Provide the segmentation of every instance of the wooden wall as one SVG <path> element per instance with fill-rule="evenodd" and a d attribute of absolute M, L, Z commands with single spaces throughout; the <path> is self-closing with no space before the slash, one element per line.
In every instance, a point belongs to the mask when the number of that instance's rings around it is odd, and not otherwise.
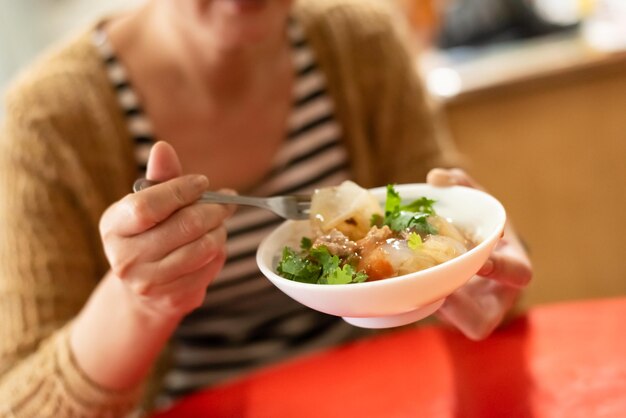
<path fill-rule="evenodd" d="M 460 96 L 446 104 L 446 115 L 458 147 L 470 158 L 469 171 L 504 203 L 517 228 L 529 245 L 536 274 L 523 302 L 526 306 L 543 302 L 626 294 L 626 59 L 620 61 L 548 76 Z"/>

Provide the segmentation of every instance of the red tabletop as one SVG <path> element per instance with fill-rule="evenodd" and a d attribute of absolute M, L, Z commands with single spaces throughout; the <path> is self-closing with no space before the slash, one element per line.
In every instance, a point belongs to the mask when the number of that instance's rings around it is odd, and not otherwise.
<path fill-rule="evenodd" d="M 431 326 L 388 333 L 264 370 L 241 380 L 193 395 L 181 401 L 170 410 L 157 414 L 152 418 L 229 417 L 305 418 L 310 417 L 351 417 L 499 418 L 626 418 L 626 298 L 613 299 L 567 303 L 536 307 L 483 342 L 472 342 L 452 330 Z"/>

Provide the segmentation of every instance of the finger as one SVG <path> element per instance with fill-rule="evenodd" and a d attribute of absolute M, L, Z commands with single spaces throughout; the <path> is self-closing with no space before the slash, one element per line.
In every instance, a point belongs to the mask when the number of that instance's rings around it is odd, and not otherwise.
<path fill-rule="evenodd" d="M 154 286 L 150 291 L 150 295 L 143 295 L 139 298 L 151 298 L 154 309 L 161 313 L 168 312 L 180 313 L 181 312 L 187 313 L 201 306 L 206 296 L 206 290 L 222 268 L 225 260 L 225 255 L 222 253 L 212 261 L 200 269 L 190 274 L 181 277 L 177 280 L 166 284 Z"/>
<path fill-rule="evenodd" d="M 180 293 L 175 289 L 198 288 L 205 289 L 214 279 L 220 272 L 226 260 L 226 255 L 225 250 L 217 253 L 214 259 L 200 269 L 196 271 L 181 277 L 176 281 L 163 284 L 158 286 L 155 291 L 171 294 L 174 293 Z"/>
<path fill-rule="evenodd" d="M 434 168 L 428 172 L 427 177 L 427 183 L 437 187 L 445 187 L 454 185 L 453 179 L 450 175 L 449 170 L 441 168 Z"/>
<path fill-rule="evenodd" d="M 136 193 L 128 195 L 108 209 L 103 216 L 100 226 L 102 235 L 105 239 L 107 235 L 116 234 L 123 236 L 132 236 L 144 232 L 165 219 L 180 208 L 187 206 L 196 201 L 208 187 L 208 179 L 201 175 L 190 175 L 179 177 L 151 187 Z"/>
<path fill-rule="evenodd" d="M 449 296 L 437 313 L 440 318 L 458 329 L 471 340 L 482 340 L 492 333 L 495 328 L 499 325 L 519 294 L 519 289 L 513 288 L 500 283 L 479 277 L 474 277 L 467 285 L 459 289 Z"/>
<path fill-rule="evenodd" d="M 173 214 L 170 218 L 139 236 L 130 239 L 139 239 L 147 245 L 140 245 L 145 248 L 144 253 L 144 260 L 157 260 L 163 258 L 172 251 L 196 240 L 211 231 L 219 227 L 226 219 L 232 215 L 232 205 L 200 204 L 193 204 L 181 209 Z"/>
<path fill-rule="evenodd" d="M 527 286 L 532 278 L 532 269 L 527 261 L 523 260 L 516 256 L 502 251 L 498 251 L 492 253 L 487 261 L 477 273 L 480 276 L 492 279 L 507 285 L 519 288 Z"/>
<path fill-rule="evenodd" d="M 228 209 L 229 213 L 228 217 L 232 216 L 236 211 L 237 209 L 237 205 L 231 204 L 227 204 L 229 205 L 223 205 Z M 231 195 L 239 195 L 236 191 L 232 189 L 228 189 L 224 188 L 217 191 L 220 193 Z"/>
<path fill-rule="evenodd" d="M 428 173 L 427 178 L 428 183 L 437 187 L 444 187 L 458 185 L 480 189 L 484 188 L 463 170 L 458 168 L 451 169 L 435 168 Z"/>
<path fill-rule="evenodd" d="M 188 244 L 176 249 L 155 264 L 155 273 L 151 276 L 154 282 L 159 282 L 163 284 L 176 279 L 181 276 L 189 274 L 203 267 L 217 257 L 224 249 L 227 235 L 225 227 L 221 226 L 203 235 L 194 241 Z"/>
<path fill-rule="evenodd" d="M 151 149 L 147 165 L 146 178 L 153 181 L 163 182 L 182 175 L 182 167 L 176 152 L 172 146 L 168 143 L 163 141 L 159 141 Z"/>
<path fill-rule="evenodd" d="M 193 242 L 174 251 L 163 259 L 150 263 L 143 263 L 131 271 L 127 276 L 121 278 L 128 280 L 130 287 L 139 295 L 150 295 L 159 294 L 155 290 L 171 283 L 180 282 L 181 278 L 202 269 L 207 265 L 222 256 L 225 251 L 224 245 L 226 238 L 226 229 L 222 227 L 203 236 Z"/>
<path fill-rule="evenodd" d="M 171 297 L 171 303 L 175 306 L 179 306 L 183 305 L 182 309 L 188 312 L 201 306 L 206 298 L 207 288 L 219 273 L 223 267 L 226 257 L 224 253 L 222 253 L 202 269 L 187 276 L 181 278 L 180 285 L 182 292 L 175 292 L 167 287 L 174 287 L 174 283 L 164 286 L 161 290 L 167 292 Z"/>
<path fill-rule="evenodd" d="M 450 170 L 452 178 L 456 180 L 456 184 L 468 187 L 478 188 L 479 190 L 484 188 L 473 178 L 466 172 L 462 169 L 458 168 L 454 168 Z"/>
<path fill-rule="evenodd" d="M 478 301 L 458 291 L 447 297 L 445 302 L 437 312 L 437 316 L 445 322 L 453 326 L 460 331 L 467 337 L 476 341 L 482 340 L 492 333 L 499 323 L 498 318 L 493 312 L 496 312 L 494 300 L 485 301 L 488 306 L 489 311 L 487 312 L 482 309 Z"/>
<path fill-rule="evenodd" d="M 208 263 L 199 269 L 186 275 L 181 276 L 174 280 L 164 283 L 155 284 L 150 288 L 149 293 L 150 297 L 165 296 L 172 301 L 183 300 L 182 296 L 190 296 L 198 292 L 202 293 L 202 301 L 204 298 L 205 290 L 219 273 L 224 265 L 226 257 L 225 252 L 221 251 Z"/>

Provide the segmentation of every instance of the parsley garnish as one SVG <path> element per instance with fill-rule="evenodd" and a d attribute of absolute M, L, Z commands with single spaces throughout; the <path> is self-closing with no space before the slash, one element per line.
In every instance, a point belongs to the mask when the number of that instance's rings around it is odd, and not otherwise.
<path fill-rule="evenodd" d="M 303 251 L 311 250 L 313 243 L 311 239 L 307 237 L 303 237 L 301 240 L 300 247 Z"/>
<path fill-rule="evenodd" d="M 364 272 L 357 272 L 353 266 L 347 263 L 343 264 L 339 257 L 331 254 L 327 248 L 323 246 L 316 248 L 312 248 L 311 240 L 307 238 L 303 238 L 301 242 L 302 251 L 298 253 L 289 247 L 285 247 L 283 251 L 282 257 L 277 267 L 278 274 L 287 279 L 305 283 L 326 284 L 341 284 L 358 283 L 366 281 L 368 277 Z"/>
<path fill-rule="evenodd" d="M 377 213 L 375 213 L 371 216 L 370 221 L 370 226 L 373 227 L 373 226 L 382 227 L 384 223 L 384 217 L 381 215 Z"/>
<path fill-rule="evenodd" d="M 408 229 L 418 233 L 429 234 L 437 234 L 438 232 L 436 228 L 426 221 L 428 217 L 436 214 L 433 207 L 434 200 L 422 197 L 406 205 L 402 205 L 402 201 L 400 195 L 395 189 L 393 185 L 387 185 L 387 194 L 385 206 L 385 214 L 383 224 L 388 226 L 395 231 L 402 231 Z"/>
<path fill-rule="evenodd" d="M 414 251 L 419 249 L 423 246 L 423 242 L 420 235 L 415 232 L 411 232 L 408 237 L 407 244 L 410 249 L 414 250 Z"/>
<path fill-rule="evenodd" d="M 278 274 L 287 279 L 306 283 L 317 283 L 319 277 L 321 273 L 321 267 L 320 265 L 297 253 L 292 249 L 288 247 L 285 247 L 282 254 L 282 257 L 277 267 Z"/>
<path fill-rule="evenodd" d="M 307 237 L 302 237 L 300 244 L 300 252 L 286 246 L 277 267 L 278 274 L 287 279 L 305 283 L 326 284 L 340 284 L 367 282 L 368 276 L 365 272 L 357 271 L 350 261 L 342 260 L 337 256 L 330 253 L 327 247 L 321 246 L 313 249 L 313 241 Z M 417 251 L 423 244 L 422 235 L 437 234 L 438 230 L 427 221 L 428 217 L 436 214 L 433 207 L 434 200 L 422 197 L 404 205 L 399 194 L 392 185 L 388 185 L 384 216 L 375 213 L 371 219 L 371 225 L 381 227 L 386 225 L 395 232 L 410 231 L 407 240 L 409 248 Z"/>

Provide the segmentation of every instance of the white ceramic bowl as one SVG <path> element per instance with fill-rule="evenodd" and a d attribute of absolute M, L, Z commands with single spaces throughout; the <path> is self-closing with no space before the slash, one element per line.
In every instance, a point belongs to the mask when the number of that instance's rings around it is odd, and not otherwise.
<path fill-rule="evenodd" d="M 309 221 L 286 221 L 264 239 L 257 251 L 257 262 L 261 271 L 275 286 L 295 300 L 313 309 L 329 314 L 339 316 L 353 325 L 368 328 L 385 328 L 404 325 L 421 319 L 435 312 L 447 296 L 466 283 L 483 265 L 503 232 L 506 216 L 503 206 L 491 195 L 475 189 L 459 186 L 439 188 L 424 184 L 408 184 L 395 186 L 405 202 L 424 196 L 436 200 L 435 209 L 438 214 L 451 220 L 471 235 L 479 244 L 465 254 L 439 265 L 417 272 L 397 277 L 370 282 L 338 285 L 325 285 L 301 283 L 283 278 L 276 273 L 276 266 L 285 245 L 297 249 L 303 236 L 310 236 Z M 369 190 L 384 204 L 386 187 Z"/>

